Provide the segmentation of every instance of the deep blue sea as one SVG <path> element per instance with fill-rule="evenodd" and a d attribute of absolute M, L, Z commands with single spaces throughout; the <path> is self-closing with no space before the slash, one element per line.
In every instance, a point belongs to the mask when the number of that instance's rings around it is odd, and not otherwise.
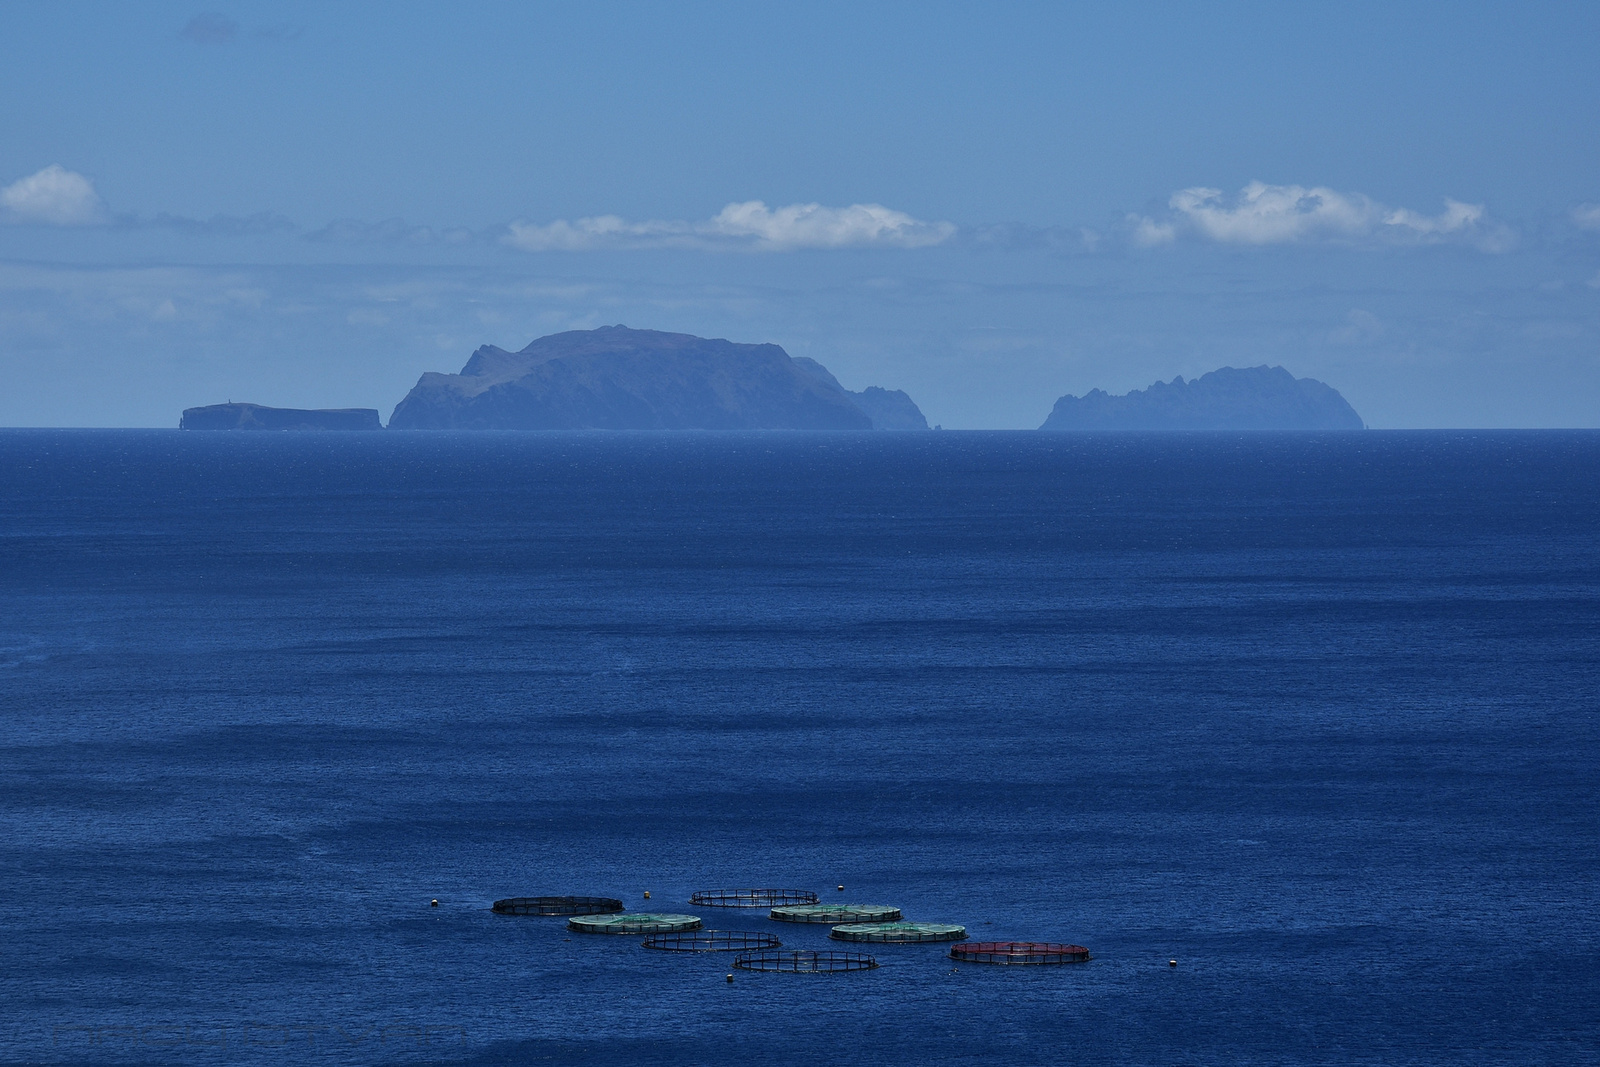
<path fill-rule="evenodd" d="M 174 431 L 0 431 L 0 1064 L 1581 1064 L 1600 1060 L 1600 432 L 1092 435 L 948 432 L 894 435 L 185 434 Z M 1047 969 L 951 963 L 944 945 L 872 946 L 881 967 L 858 975 L 727 975 L 731 958 L 649 952 L 635 938 L 569 934 L 562 920 L 494 916 L 489 903 L 511 895 L 598 894 L 827 949 L 826 930 L 687 906 L 695 889 L 814 888 L 828 901 L 895 904 L 911 919 L 964 923 L 975 938 L 1080 942 L 1093 961 Z"/>

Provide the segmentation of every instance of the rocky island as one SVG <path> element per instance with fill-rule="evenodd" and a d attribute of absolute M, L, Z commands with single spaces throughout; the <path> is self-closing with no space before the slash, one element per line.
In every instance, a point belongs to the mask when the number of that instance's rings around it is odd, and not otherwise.
<path fill-rule="evenodd" d="M 275 408 L 255 404 L 229 403 L 184 409 L 180 421 L 180 429 L 195 430 L 314 431 L 319 430 L 348 431 L 382 430 L 378 409 L 361 408 L 339 409 L 305 409 Z"/>
<path fill-rule="evenodd" d="M 1187 382 L 1180 376 L 1169 383 L 1157 382 L 1149 388 L 1114 397 L 1097 388 L 1083 396 L 1062 396 L 1040 430 L 1364 430 L 1364 421 L 1335 388 L 1311 378 L 1297 379 L 1283 367 L 1260 366 L 1242 369 L 1222 368 Z"/>
<path fill-rule="evenodd" d="M 905 393 L 873 387 L 856 394 L 844 389 L 822 365 L 806 358 L 792 358 L 776 344 L 743 344 L 616 325 L 587 331 L 571 331 L 539 338 L 515 353 L 488 344 L 475 351 L 459 374 L 425 373 L 390 416 L 390 429 L 641 430 L 727 430 L 760 429 L 821 430 L 927 429 L 922 413 Z"/>

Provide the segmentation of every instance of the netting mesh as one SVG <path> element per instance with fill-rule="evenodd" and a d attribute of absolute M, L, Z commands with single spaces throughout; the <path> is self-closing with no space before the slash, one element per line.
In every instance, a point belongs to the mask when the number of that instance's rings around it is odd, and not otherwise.
<path fill-rule="evenodd" d="M 775 907 L 770 912 L 770 918 L 779 921 L 806 923 L 826 923 L 831 924 L 899 921 L 902 917 L 900 909 L 888 906 L 855 904 L 843 905 L 812 904 L 795 906 Z"/>
<path fill-rule="evenodd" d="M 862 953 L 829 951 L 790 951 L 786 952 L 761 952 L 741 954 L 735 960 L 733 966 L 740 969 L 752 971 L 798 973 L 838 973 L 873 969 L 879 966 L 874 957 Z"/>
<path fill-rule="evenodd" d="M 543 916 L 567 916 L 612 913 L 624 911 L 624 903 L 620 900 L 612 898 L 581 896 L 540 896 L 511 898 L 494 901 L 492 911 L 499 914 Z"/>
<path fill-rule="evenodd" d="M 958 941 L 966 937 L 966 927 L 953 924 L 909 922 L 843 924 L 835 926 L 830 933 L 831 938 L 845 941 L 891 943 L 908 943 Z"/>
<path fill-rule="evenodd" d="M 1082 946 L 1057 943 L 1013 942 L 965 942 L 951 946 L 950 957 L 960 961 L 1021 965 L 1055 964 L 1088 961 L 1091 957 L 1088 949 Z"/>
<path fill-rule="evenodd" d="M 693 892 L 689 903 L 699 906 L 741 908 L 816 904 L 820 898 L 816 892 L 788 889 L 736 889 L 732 890 L 712 890 Z"/>
<path fill-rule="evenodd" d="M 701 925 L 700 918 L 692 915 L 649 913 L 626 913 L 622 914 L 582 916 L 569 919 L 568 929 L 578 932 L 608 934 L 653 934 L 697 930 Z"/>
<path fill-rule="evenodd" d="M 691 933 L 654 935 L 642 941 L 643 947 L 665 951 L 688 952 L 703 952 L 734 951 L 745 952 L 778 948 L 781 944 L 781 940 L 772 934 L 732 931 L 702 930 Z"/>

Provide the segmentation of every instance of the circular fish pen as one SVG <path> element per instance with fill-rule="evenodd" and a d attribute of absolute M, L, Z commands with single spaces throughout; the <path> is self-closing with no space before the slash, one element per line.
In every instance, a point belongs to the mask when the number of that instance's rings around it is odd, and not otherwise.
<path fill-rule="evenodd" d="M 1017 965 L 1035 965 L 1060 964 L 1088 961 L 1091 957 L 1088 949 L 1082 946 L 1057 943 L 1016 942 L 966 942 L 951 946 L 949 957 L 960 961 Z"/>
<path fill-rule="evenodd" d="M 573 917 L 567 924 L 568 929 L 577 932 L 600 934 L 666 934 L 696 930 L 702 926 L 698 916 L 679 914 L 642 913 L 624 913 Z"/>
<path fill-rule="evenodd" d="M 843 924 L 835 926 L 830 933 L 831 938 L 843 941 L 886 943 L 919 943 L 963 940 L 967 935 L 966 928 L 961 925 L 918 922 L 880 922 Z"/>
<path fill-rule="evenodd" d="M 781 940 L 772 934 L 732 931 L 701 930 L 689 933 L 659 934 L 643 940 L 643 947 L 665 951 L 684 952 L 713 952 L 728 951 L 747 952 L 774 949 L 781 945 Z"/>
<path fill-rule="evenodd" d="M 625 906 L 620 899 L 585 896 L 538 896 L 534 897 L 517 897 L 494 901 L 491 910 L 497 914 L 533 916 L 568 916 L 615 913 L 623 911 Z"/>
<path fill-rule="evenodd" d="M 732 890 L 714 890 L 693 892 L 690 899 L 691 905 L 711 907 L 744 908 L 818 904 L 820 897 L 816 892 L 787 889 L 736 889 Z"/>
<path fill-rule="evenodd" d="M 886 906 L 853 904 L 839 905 L 813 904 L 775 907 L 770 911 L 770 918 L 777 921 L 801 923 L 826 923 L 830 925 L 860 923 L 895 922 L 903 918 L 900 909 Z"/>
<path fill-rule="evenodd" d="M 747 952 L 735 958 L 733 966 L 739 970 L 788 973 L 841 973 L 870 970 L 879 966 L 874 957 L 863 953 L 832 951 Z"/>

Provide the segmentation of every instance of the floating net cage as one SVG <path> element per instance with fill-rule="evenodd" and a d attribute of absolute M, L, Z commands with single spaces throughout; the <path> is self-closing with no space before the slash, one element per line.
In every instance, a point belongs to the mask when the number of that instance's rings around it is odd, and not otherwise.
<path fill-rule="evenodd" d="M 709 952 L 730 951 L 747 952 L 774 949 L 781 945 L 781 940 L 772 934 L 749 932 L 705 930 L 686 933 L 658 934 L 645 939 L 642 943 L 645 948 L 679 952 Z"/>
<path fill-rule="evenodd" d="M 951 946 L 950 958 L 961 961 L 1018 965 L 1059 964 L 1088 961 L 1091 957 L 1088 949 L 1082 946 L 1056 943 L 1018 942 L 965 942 Z"/>
<path fill-rule="evenodd" d="M 786 951 L 745 953 L 736 957 L 733 964 L 735 968 L 752 971 L 795 973 L 839 973 L 870 970 L 879 966 L 874 957 L 863 953 L 835 951 Z"/>
<path fill-rule="evenodd" d="M 900 909 L 886 906 L 853 904 L 847 905 L 810 904 L 775 907 L 770 911 L 770 918 L 779 921 L 802 923 L 824 923 L 828 924 L 894 922 L 903 918 Z"/>
<path fill-rule="evenodd" d="M 732 890 L 714 890 L 694 892 L 691 896 L 690 904 L 700 906 L 736 908 L 770 907 L 788 905 L 815 905 L 821 900 L 816 892 L 788 889 L 736 889 Z"/>
<path fill-rule="evenodd" d="M 844 941 L 887 943 L 912 943 L 958 941 L 965 939 L 968 934 L 965 927 L 953 924 L 917 922 L 880 922 L 876 923 L 857 923 L 836 925 L 829 934 L 832 939 Z"/>
<path fill-rule="evenodd" d="M 542 916 L 569 916 L 612 913 L 624 911 L 623 901 L 612 898 L 581 896 L 539 896 L 535 897 L 517 897 L 494 901 L 492 911 L 498 914 Z"/>
<path fill-rule="evenodd" d="M 665 934 L 696 930 L 702 926 L 698 916 L 679 914 L 643 913 L 624 913 L 573 917 L 568 921 L 567 928 L 577 932 L 604 934 Z"/>

